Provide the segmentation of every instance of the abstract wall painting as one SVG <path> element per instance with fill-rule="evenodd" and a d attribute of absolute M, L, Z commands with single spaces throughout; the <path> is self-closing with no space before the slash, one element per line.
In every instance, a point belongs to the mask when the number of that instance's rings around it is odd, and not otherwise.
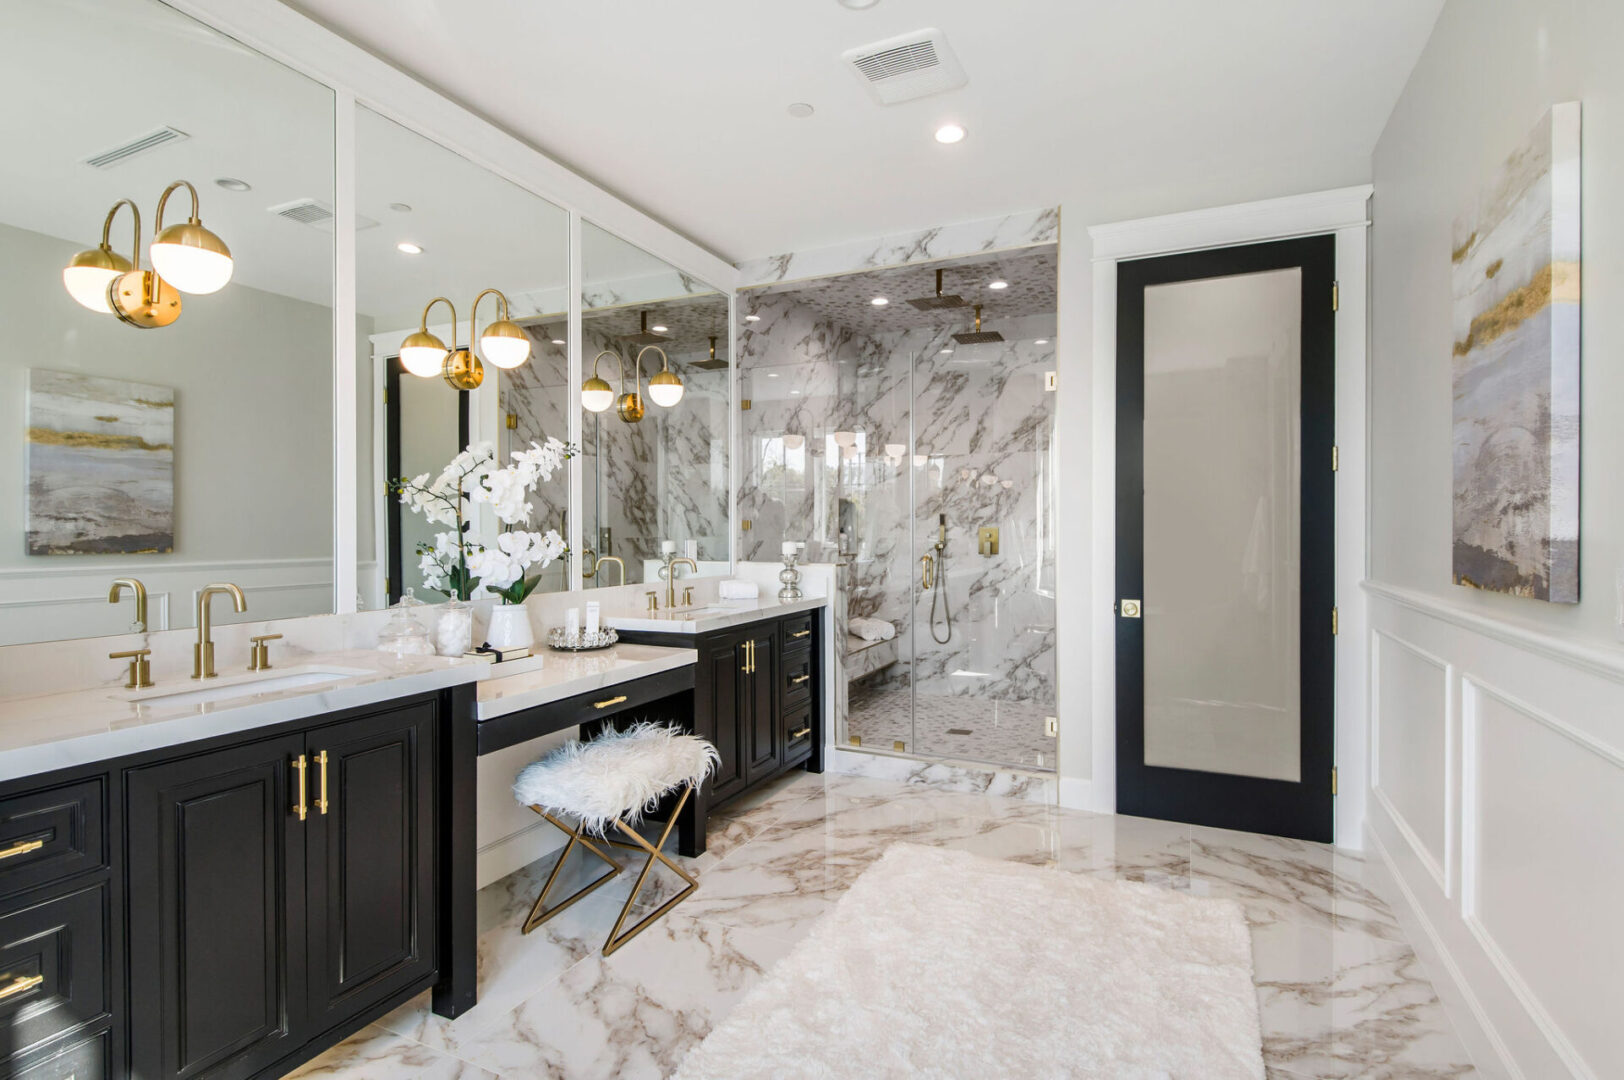
<path fill-rule="evenodd" d="M 72 373 L 30 369 L 28 399 L 28 491 L 27 552 L 31 555 L 169 553 L 174 545 L 174 389 L 166 387 Z"/>
<path fill-rule="evenodd" d="M 1570 102 L 1552 107 L 1454 222 L 1452 262 L 1453 326 L 1453 578 L 1457 584 L 1553 602 L 1575 603 L 1579 600 L 1580 344 L 1580 105 Z"/>

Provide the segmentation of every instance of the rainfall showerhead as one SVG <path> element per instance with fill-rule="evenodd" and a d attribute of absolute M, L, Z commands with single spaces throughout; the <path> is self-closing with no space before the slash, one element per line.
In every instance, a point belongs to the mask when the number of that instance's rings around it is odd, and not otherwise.
<path fill-rule="evenodd" d="M 956 333 L 952 336 L 958 342 L 965 345 L 974 344 L 1000 342 L 1005 340 L 1002 334 L 996 331 L 982 331 L 982 305 L 975 305 L 975 328 L 974 332 Z"/>
<path fill-rule="evenodd" d="M 943 294 L 943 271 L 939 268 L 936 272 L 936 284 L 935 295 L 929 297 L 910 299 L 907 302 L 917 309 L 923 311 L 949 309 L 965 306 L 966 302 L 961 295 Z"/>
<path fill-rule="evenodd" d="M 663 344 L 672 340 L 670 336 L 658 334 L 650 331 L 648 327 L 648 311 L 641 312 L 640 332 L 617 336 L 617 340 L 626 344 L 642 346 Z"/>
<path fill-rule="evenodd" d="M 706 360 L 693 362 L 688 366 L 703 370 L 716 370 L 728 368 L 728 360 L 717 356 L 717 346 L 718 336 L 712 334 L 709 338 L 709 354 Z"/>

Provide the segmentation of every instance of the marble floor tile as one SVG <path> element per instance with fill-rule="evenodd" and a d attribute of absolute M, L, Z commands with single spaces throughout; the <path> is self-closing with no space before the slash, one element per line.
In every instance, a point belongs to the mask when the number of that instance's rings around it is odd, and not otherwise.
<path fill-rule="evenodd" d="M 517 872 L 479 894 L 481 1004 L 454 1022 L 433 1016 L 425 994 L 302 1069 L 299 1076 L 360 1080 L 383 1076 L 422 1080 L 489 1080 L 496 1077 L 658 1077 L 666 1075 L 764 973 L 786 953 L 890 845 L 903 842 L 949 846 L 988 856 L 1242 901 L 1250 920 L 1267 1071 L 1271 1080 L 1326 1080 L 1472 1077 L 1471 1064 L 1362 857 L 1327 846 L 1151 819 L 1093 814 L 1032 801 L 870 777 L 794 774 L 713 812 L 708 854 L 680 862 L 700 879 L 699 891 L 608 959 L 599 952 L 642 862 L 631 850 L 613 852 L 629 870 L 527 936 L 519 928 L 552 863 L 550 857 Z M 659 867 L 631 918 L 639 918 L 683 885 L 680 879 Z M 560 881 L 564 893 L 600 871 L 597 861 L 582 859 Z"/>

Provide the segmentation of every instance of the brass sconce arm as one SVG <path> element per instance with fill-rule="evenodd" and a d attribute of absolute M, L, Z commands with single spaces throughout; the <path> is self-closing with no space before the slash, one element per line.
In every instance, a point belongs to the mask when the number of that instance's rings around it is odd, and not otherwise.
<path fill-rule="evenodd" d="M 112 254 L 110 243 L 110 229 L 120 207 L 129 206 L 133 218 L 132 251 L 130 269 L 138 269 L 140 264 L 141 219 L 138 207 L 131 199 L 120 199 L 109 211 L 104 222 L 100 247 L 104 251 Z"/>
<path fill-rule="evenodd" d="M 437 296 L 426 304 L 420 319 L 420 328 L 419 333 L 428 334 L 427 322 L 429 313 L 435 304 L 444 303 L 451 312 L 452 341 L 449 347 L 449 351 L 457 351 L 457 334 L 458 328 L 457 317 L 454 305 L 447 297 Z"/>
<path fill-rule="evenodd" d="M 189 191 L 191 204 L 188 223 L 194 225 L 200 224 L 199 211 L 199 198 L 196 189 L 188 180 L 177 180 L 166 187 L 160 197 L 157 208 L 157 214 L 154 229 L 155 234 L 163 232 L 163 219 L 167 201 L 172 193 L 183 186 Z"/>

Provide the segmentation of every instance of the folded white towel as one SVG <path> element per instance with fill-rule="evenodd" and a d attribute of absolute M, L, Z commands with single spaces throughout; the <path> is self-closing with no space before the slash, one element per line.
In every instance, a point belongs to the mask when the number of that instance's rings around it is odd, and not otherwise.
<path fill-rule="evenodd" d="M 849 620 L 848 627 L 850 634 L 868 641 L 884 641 L 894 638 L 897 632 L 896 628 L 891 622 L 875 618 L 857 617 Z"/>
<path fill-rule="evenodd" d="M 726 600 L 758 599 L 760 594 L 760 585 L 751 582 L 735 580 L 725 580 L 719 583 L 719 598 Z"/>

